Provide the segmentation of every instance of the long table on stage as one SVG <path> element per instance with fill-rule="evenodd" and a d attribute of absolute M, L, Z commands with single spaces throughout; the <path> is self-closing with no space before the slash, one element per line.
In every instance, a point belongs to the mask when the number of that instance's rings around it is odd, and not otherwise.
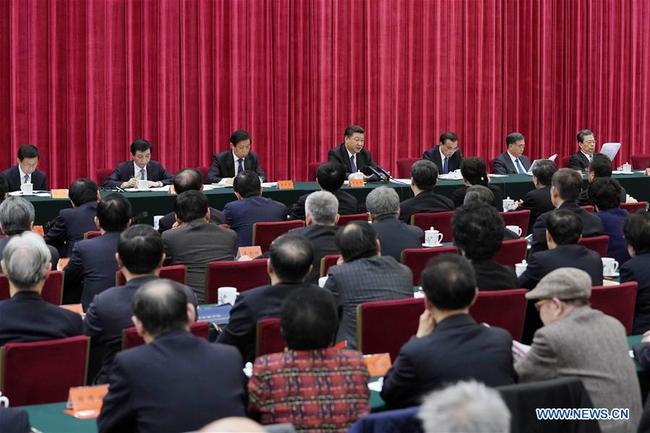
<path fill-rule="evenodd" d="M 132 204 L 134 215 L 140 215 L 140 221 L 152 223 L 154 215 L 163 215 L 173 210 L 174 196 L 166 192 L 152 191 L 122 193 Z M 504 194 L 504 198 L 509 197 L 516 200 L 523 198 L 526 193 L 534 188 L 531 175 L 509 175 L 504 177 L 492 177 L 491 183 L 500 187 Z M 60 210 L 71 206 L 69 200 L 31 196 L 26 198 L 34 204 L 36 212 L 36 225 L 43 225 L 57 216 Z M 634 173 L 614 176 L 627 191 L 627 193 L 639 200 L 650 201 L 650 178 L 639 171 Z M 295 182 L 295 189 L 281 190 L 275 187 L 263 188 L 263 195 L 289 205 L 296 202 L 301 195 L 320 189 L 315 182 Z M 362 203 L 371 190 L 377 187 L 386 185 L 395 189 L 402 200 L 413 196 L 408 184 L 391 182 L 387 184 L 377 183 L 368 183 L 362 188 L 354 188 L 344 187 L 344 189 L 355 196 Z M 226 203 L 236 200 L 232 188 L 219 188 L 205 192 L 211 207 L 222 210 Z M 463 180 L 450 180 L 440 179 L 436 188 L 437 193 L 448 196 L 457 188 L 463 184 Z M 102 196 L 111 191 L 101 191 Z"/>

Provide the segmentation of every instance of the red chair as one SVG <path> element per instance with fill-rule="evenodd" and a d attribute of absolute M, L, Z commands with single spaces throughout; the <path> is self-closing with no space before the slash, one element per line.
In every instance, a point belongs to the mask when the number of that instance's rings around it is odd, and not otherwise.
<path fill-rule="evenodd" d="M 320 265 L 320 277 L 325 277 L 328 273 L 329 268 L 336 265 L 340 256 L 341 255 L 327 255 L 322 257 Z"/>
<path fill-rule="evenodd" d="M 89 231 L 84 233 L 84 239 L 90 239 L 94 238 L 99 237 L 102 235 L 101 231 Z"/>
<path fill-rule="evenodd" d="M 41 293 L 42 298 L 49 303 L 56 305 L 61 305 L 62 301 L 63 287 L 64 275 L 63 271 L 51 271 L 49 272 Z M 10 297 L 9 282 L 6 275 L 0 273 L 0 300 L 9 299 Z"/>
<path fill-rule="evenodd" d="M 419 227 L 423 230 L 429 230 L 431 226 L 443 234 L 443 242 L 453 242 L 453 233 L 451 220 L 454 215 L 454 211 L 447 211 L 445 212 L 423 213 L 417 213 L 411 216 L 411 224 Z"/>
<path fill-rule="evenodd" d="M 519 226 L 522 230 L 522 235 L 525 236 L 528 232 L 528 228 L 530 217 L 530 210 L 521 210 L 521 211 L 499 212 L 504 221 L 504 225 L 514 225 Z"/>
<path fill-rule="evenodd" d="M 187 267 L 184 265 L 172 265 L 168 266 L 161 267 L 159 274 L 159 278 L 169 279 L 180 283 L 185 285 L 186 281 Z M 116 274 L 116 285 L 124 285 L 127 283 L 126 278 L 122 272 L 118 270 Z"/>
<path fill-rule="evenodd" d="M 638 285 L 637 282 L 627 282 L 619 285 L 603 286 L 593 286 L 590 300 L 592 308 L 602 311 L 602 312 L 615 318 L 621 322 L 625 328 L 627 335 L 631 335 L 634 316 Z"/>
<path fill-rule="evenodd" d="M 580 207 L 588 212 L 592 213 L 595 212 L 595 207 L 592 205 L 582 205 L 584 206 L 580 206 Z"/>
<path fill-rule="evenodd" d="M 95 170 L 95 176 L 97 183 L 98 186 L 101 187 L 105 180 L 107 178 L 111 175 L 114 170 L 111 168 L 98 168 L 96 169 Z"/>
<path fill-rule="evenodd" d="M 483 322 L 487 324 L 505 329 L 517 340 L 521 340 L 526 310 L 526 301 L 525 296 L 527 289 L 509 289 L 511 290 L 487 291 L 480 291 L 476 301 L 470 308 L 469 313 L 478 323 Z"/>
<path fill-rule="evenodd" d="M 256 245 L 260 246 L 263 253 L 268 250 L 273 240 L 294 228 L 305 227 L 305 222 L 301 220 L 289 220 L 291 221 L 267 222 L 258 222 L 253 224 L 253 229 L 252 245 Z"/>
<path fill-rule="evenodd" d="M 519 238 L 521 239 L 507 240 L 503 240 L 501 246 L 493 259 L 498 263 L 507 266 L 516 266 L 514 265 L 521 262 L 526 258 L 528 242 L 525 238 Z"/>
<path fill-rule="evenodd" d="M 122 348 L 123 350 L 139 346 L 145 344 L 145 342 L 140 335 L 139 336 L 135 327 L 131 327 L 122 330 Z M 209 338 L 210 323 L 201 321 L 202 322 L 195 322 L 190 325 L 190 331 L 194 336 L 208 340 Z"/>
<path fill-rule="evenodd" d="M 572 155 L 567 155 L 569 156 L 564 156 L 560 158 L 560 163 L 558 167 L 559 168 L 568 168 L 571 156 Z"/>
<path fill-rule="evenodd" d="M 442 254 L 457 254 L 458 252 L 456 247 L 452 246 L 446 247 L 424 248 L 412 248 L 403 250 L 401 254 L 401 263 L 410 268 L 413 274 L 413 285 L 419 285 L 421 274 L 427 264 L 432 258 Z"/>
<path fill-rule="evenodd" d="M 620 203 L 619 207 L 626 210 L 630 213 L 632 213 L 640 211 L 646 211 L 648 208 L 648 202 L 646 201 L 640 201 L 636 203 Z"/>
<path fill-rule="evenodd" d="M 401 348 L 417 331 L 420 316 L 424 310 L 424 300 L 420 298 L 408 298 L 397 300 L 368 302 L 357 305 L 356 340 L 357 349 L 365 354 L 376 353 L 389 353 L 394 362 Z"/>
<path fill-rule="evenodd" d="M 208 183 L 208 174 L 210 167 L 211 166 L 204 166 L 196 168 L 201 172 L 202 178 L 203 183 L 206 184 Z"/>
<path fill-rule="evenodd" d="M 317 171 L 318 169 L 324 162 L 316 162 L 314 163 L 309 163 L 308 166 L 308 181 L 312 182 L 316 180 Z"/>
<path fill-rule="evenodd" d="M 584 237 L 580 239 L 579 244 L 598 253 L 602 257 L 606 257 L 607 255 L 609 236 L 605 235 L 600 235 L 602 236 Z"/>
<path fill-rule="evenodd" d="M 401 179 L 407 179 L 411 177 L 411 171 L 412 165 L 421 158 L 407 158 L 403 159 L 397 159 L 397 177 Z"/>
<path fill-rule="evenodd" d="M 644 170 L 649 167 L 650 167 L 650 155 L 646 154 L 641 155 L 633 156 L 631 158 L 632 162 L 632 166 L 636 169 L 640 170 Z"/>
<path fill-rule="evenodd" d="M 267 258 L 244 261 L 220 261 L 208 263 L 206 274 L 206 295 L 207 303 L 217 303 L 217 292 L 219 287 L 236 287 L 240 292 L 263 285 L 269 284 L 269 279 L 267 271 Z"/>
<path fill-rule="evenodd" d="M 368 221 L 368 213 L 357 213 L 359 214 L 354 214 L 340 215 L 337 224 L 339 226 L 345 226 L 348 222 L 355 221 Z"/>
<path fill-rule="evenodd" d="M 69 387 L 85 385 L 88 365 L 89 339 L 85 335 L 61 339 L 23 343 L 8 343 L 0 349 L 0 391 L 9 398 L 12 406 L 18 406 L 58 402 L 67 400 Z"/>
<path fill-rule="evenodd" d="M 266 354 L 283 352 L 286 345 L 281 333 L 280 318 L 274 317 L 268 317 L 257 321 L 256 342 L 256 357 L 258 357 Z"/>

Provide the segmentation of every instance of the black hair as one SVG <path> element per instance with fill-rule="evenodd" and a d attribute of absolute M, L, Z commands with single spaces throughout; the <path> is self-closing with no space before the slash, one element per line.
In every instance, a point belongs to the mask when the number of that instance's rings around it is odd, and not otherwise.
<path fill-rule="evenodd" d="M 69 188 L 69 197 L 75 206 L 80 206 L 86 203 L 98 201 L 97 200 L 98 185 L 93 181 L 86 178 L 79 178 L 72 182 Z"/>
<path fill-rule="evenodd" d="M 130 146 L 130 151 L 133 156 L 135 156 L 136 152 L 140 151 L 141 152 L 145 152 L 148 150 L 152 149 L 152 144 L 148 141 L 144 139 L 139 138 L 134 141 Z"/>
<path fill-rule="evenodd" d="M 469 307 L 475 295 L 477 284 L 474 270 L 468 259 L 456 254 L 444 254 L 431 259 L 422 273 L 421 278 L 421 283 L 425 294 L 427 298 L 436 308 L 444 310 L 456 310 Z"/>
<path fill-rule="evenodd" d="M 239 142 L 247 140 L 251 140 L 251 136 L 247 131 L 243 130 L 235 130 L 231 135 L 229 139 L 230 144 L 234 146 L 236 146 Z"/>
<path fill-rule="evenodd" d="M 345 167 L 336 162 L 327 162 L 319 165 L 316 176 L 319 185 L 322 189 L 333 193 L 341 188 L 345 180 Z"/>
<path fill-rule="evenodd" d="M 582 233 L 583 225 L 581 218 L 574 212 L 566 209 L 557 209 L 550 212 L 547 221 L 547 229 L 554 242 L 558 245 L 562 245 L 577 244 Z"/>
<path fill-rule="evenodd" d="M 352 221 L 337 231 L 335 238 L 335 243 L 337 248 L 346 262 L 349 262 L 357 259 L 373 257 L 377 254 L 377 234 L 370 224 L 366 221 Z"/>
<path fill-rule="evenodd" d="M 488 186 L 488 181 L 487 168 L 485 162 L 481 158 L 475 157 L 465 158 L 461 163 L 461 173 L 464 179 L 472 185 L 481 185 Z"/>
<path fill-rule="evenodd" d="M 449 131 L 445 131 L 440 135 L 439 142 L 441 144 L 448 140 L 449 140 L 453 142 L 459 141 L 457 135 L 453 132 Z"/>
<path fill-rule="evenodd" d="M 578 143 L 582 143 L 585 137 L 590 135 L 592 136 L 594 135 L 592 131 L 588 129 L 583 129 L 577 132 L 577 141 Z"/>
<path fill-rule="evenodd" d="M 565 201 L 576 201 L 579 195 L 582 187 L 582 175 L 575 170 L 564 168 L 557 171 L 552 177 L 551 183 L 556 189 L 561 199 Z"/>
<path fill-rule="evenodd" d="M 132 217 L 132 210 L 130 202 L 124 198 L 121 194 L 111 193 L 103 198 L 98 204 L 97 209 L 97 217 L 101 228 L 106 231 L 123 231 L 128 225 Z"/>
<path fill-rule="evenodd" d="M 411 177 L 415 185 L 420 189 L 426 191 L 432 190 L 436 186 L 438 175 L 438 168 L 432 161 L 426 160 L 418 160 L 411 166 Z"/>
<path fill-rule="evenodd" d="M 186 223 L 202 218 L 204 218 L 208 210 L 208 201 L 206 197 L 202 192 L 194 190 L 190 190 L 182 193 L 177 196 L 174 206 L 174 212 L 179 220 Z"/>
<path fill-rule="evenodd" d="M 506 136 L 506 142 L 507 146 L 514 144 L 519 141 L 524 140 L 525 140 L 524 136 L 520 133 L 518 132 L 514 132 L 509 134 Z"/>
<path fill-rule="evenodd" d="M 18 149 L 17 153 L 17 157 L 21 162 L 26 158 L 39 158 L 39 153 L 38 149 L 35 145 L 31 144 L 22 144 Z"/>
<path fill-rule="evenodd" d="M 117 249 L 121 262 L 128 271 L 134 274 L 151 274 L 159 265 L 163 256 L 164 248 L 161 235 L 149 225 L 141 224 L 130 226 L 120 234 Z"/>
<path fill-rule="evenodd" d="M 614 179 L 607 177 L 598 177 L 589 185 L 588 192 L 588 196 L 600 210 L 606 210 L 619 207 L 622 188 L 616 179 Z"/>
<path fill-rule="evenodd" d="M 302 236 L 286 234 L 274 240 L 271 245 L 269 251 L 270 263 L 275 273 L 282 282 L 302 282 L 308 273 L 313 260 L 313 249 L 309 240 Z"/>
<path fill-rule="evenodd" d="M 246 198 L 259 195 L 261 191 L 261 182 L 259 176 L 255 171 L 249 170 L 244 170 L 235 177 L 233 183 L 233 189 L 244 198 Z"/>
<path fill-rule="evenodd" d="M 553 174 L 558 170 L 557 166 L 554 161 L 548 160 L 539 160 L 532 169 L 532 173 L 542 185 L 546 186 L 550 186 L 551 184 Z"/>
<path fill-rule="evenodd" d="M 178 194 L 191 190 L 200 191 L 203 185 L 202 176 L 201 172 L 197 169 L 193 168 L 186 168 L 177 173 L 174 177 L 173 180 L 174 191 Z"/>
<path fill-rule="evenodd" d="M 589 166 L 589 171 L 593 173 L 596 178 L 608 177 L 612 177 L 612 163 L 610 159 L 605 155 L 601 153 L 595 153 L 593 156 Z"/>
<path fill-rule="evenodd" d="M 181 284 L 171 280 L 163 279 L 157 279 L 146 283 L 139 288 L 133 296 L 132 305 L 133 314 L 140 320 L 144 329 L 155 338 L 167 332 L 186 329 L 189 324 L 189 318 L 187 314 L 187 307 L 188 301 L 186 292 Z"/>
<path fill-rule="evenodd" d="M 338 327 L 338 317 L 336 303 L 333 296 L 329 291 L 318 288 L 295 289 L 285 300 L 280 311 L 282 335 L 290 350 L 314 350 L 326 348 L 332 345 L 335 339 Z"/>
<path fill-rule="evenodd" d="M 365 134 L 365 133 L 364 129 L 360 126 L 356 125 L 351 125 L 346 128 L 344 133 L 344 137 L 348 138 L 353 136 L 352 135 L 355 133 Z"/>
<path fill-rule="evenodd" d="M 650 251 L 650 212 L 643 210 L 634 213 L 630 213 L 626 218 L 623 225 L 623 231 L 626 241 L 634 250 L 638 254 L 644 251 Z"/>
<path fill-rule="evenodd" d="M 466 257 L 472 260 L 488 260 L 492 259 L 500 247 L 503 239 L 504 231 L 504 224 L 502 219 L 495 209 L 490 204 L 470 204 L 457 208 L 452 219 L 452 223 L 454 240 L 454 244 L 464 251 Z"/>

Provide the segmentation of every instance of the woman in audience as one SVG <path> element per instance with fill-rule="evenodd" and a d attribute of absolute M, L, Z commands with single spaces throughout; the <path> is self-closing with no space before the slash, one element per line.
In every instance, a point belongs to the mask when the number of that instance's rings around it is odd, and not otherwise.
<path fill-rule="evenodd" d="M 263 424 L 292 423 L 297 432 L 345 432 L 352 423 L 368 413 L 368 372 L 361 353 L 350 350 L 340 350 L 332 347 L 338 327 L 338 317 L 334 298 L 327 290 L 305 288 L 294 292 L 287 297 L 281 311 L 281 330 L 288 347 L 286 352 L 260 356 L 255 362 L 252 376 L 248 384 L 249 394 L 249 414 L 260 419 Z"/>
<path fill-rule="evenodd" d="M 632 257 L 620 267 L 620 282 L 636 281 L 638 285 L 635 313 L 633 324 L 632 334 L 635 335 L 641 334 L 650 329 L 650 213 L 645 211 L 630 214 L 626 219 L 623 225 L 623 231 L 629 253 Z"/>
<path fill-rule="evenodd" d="M 463 204 L 465 195 L 469 187 L 473 185 L 482 185 L 488 187 L 494 195 L 494 200 L 491 204 L 499 211 L 503 211 L 503 193 L 499 187 L 489 184 L 489 179 L 485 162 L 480 158 L 476 157 L 472 157 L 463 160 L 461 164 L 461 172 L 464 182 L 464 186 L 460 187 L 452 192 L 451 198 L 457 208 Z"/>
<path fill-rule="evenodd" d="M 609 235 L 609 240 L 607 253 L 607 257 L 615 258 L 621 265 L 630 259 L 625 240 L 623 236 L 623 224 L 628 214 L 627 210 L 619 208 L 619 199 L 622 189 L 619 183 L 614 179 L 607 177 L 597 178 L 590 184 L 588 191 L 588 195 L 595 205 L 597 210 L 596 215 L 601 219 L 604 229 L 604 234 Z"/>

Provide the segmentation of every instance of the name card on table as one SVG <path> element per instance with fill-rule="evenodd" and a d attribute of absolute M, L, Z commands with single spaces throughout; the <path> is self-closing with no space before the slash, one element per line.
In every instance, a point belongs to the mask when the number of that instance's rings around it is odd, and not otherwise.
<path fill-rule="evenodd" d="M 51 192 L 51 197 L 54 199 L 68 199 L 69 197 L 68 193 L 68 189 L 52 189 Z"/>
<path fill-rule="evenodd" d="M 277 183 L 278 189 L 282 190 L 293 189 L 294 189 L 294 184 L 292 180 L 279 180 Z"/>
<path fill-rule="evenodd" d="M 69 262 L 70 258 L 59 258 L 58 262 L 57 263 L 57 270 L 62 271 Z"/>
<path fill-rule="evenodd" d="M 32 227 L 32 231 L 42 237 L 44 236 L 44 229 L 42 225 L 36 225 Z"/>
<path fill-rule="evenodd" d="M 84 315 L 83 311 L 82 304 L 64 304 L 59 307 L 76 313 L 83 317 Z"/>
<path fill-rule="evenodd" d="M 380 376 L 384 376 L 390 368 L 392 364 L 390 358 L 390 353 L 381 353 L 379 354 L 374 354 L 364 355 L 364 360 L 368 369 L 369 375 L 372 377 Z"/>
<path fill-rule="evenodd" d="M 68 409 L 64 410 L 64 413 L 74 416 L 75 418 L 84 419 L 96 418 L 100 413 L 103 402 L 103 398 L 107 394 L 109 385 L 71 387 L 69 391 L 69 395 L 67 405 Z"/>
<path fill-rule="evenodd" d="M 350 179 L 349 182 L 349 186 L 352 187 L 364 187 L 365 185 L 365 183 L 363 179 Z"/>
<path fill-rule="evenodd" d="M 262 255 L 262 251 L 260 246 L 248 246 L 246 247 L 239 247 L 238 250 L 238 254 L 240 258 L 245 256 L 250 258 L 253 259 Z"/>

